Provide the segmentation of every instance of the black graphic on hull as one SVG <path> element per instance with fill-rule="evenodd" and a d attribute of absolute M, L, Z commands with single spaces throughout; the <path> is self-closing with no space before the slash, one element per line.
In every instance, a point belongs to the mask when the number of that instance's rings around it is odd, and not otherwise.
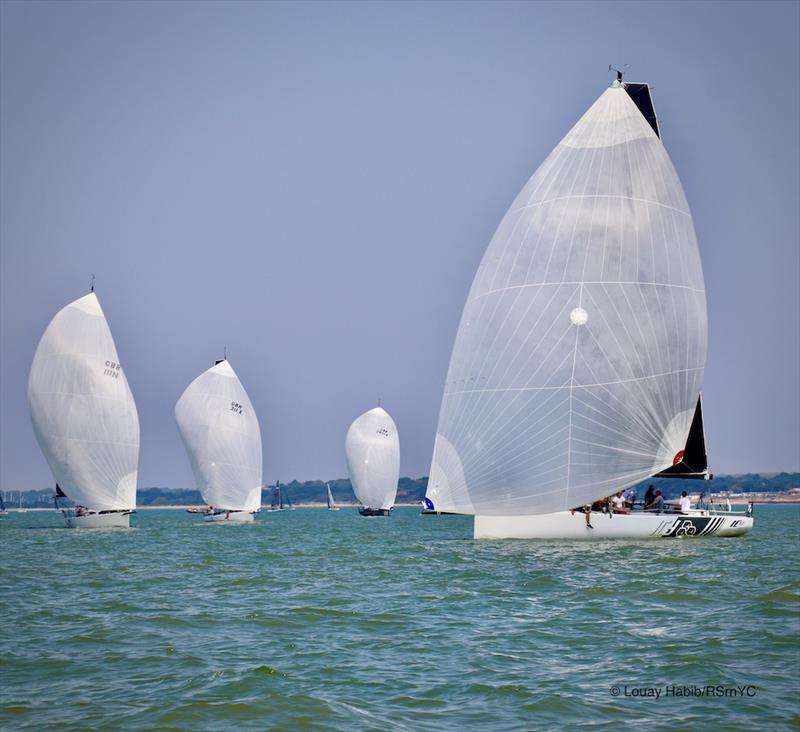
<path fill-rule="evenodd" d="M 695 517 L 683 516 L 676 519 L 670 528 L 667 533 L 663 534 L 663 538 L 706 536 L 713 534 L 721 527 L 724 521 L 724 517 Z"/>

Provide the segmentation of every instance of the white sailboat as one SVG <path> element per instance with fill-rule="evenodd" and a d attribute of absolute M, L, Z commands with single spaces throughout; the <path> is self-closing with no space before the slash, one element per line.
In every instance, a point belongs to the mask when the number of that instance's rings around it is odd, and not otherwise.
<path fill-rule="evenodd" d="M 358 510 L 362 516 L 388 516 L 396 498 L 399 476 L 400 449 L 398 433 L 394 422 L 387 412 L 379 406 L 358 417 L 351 425 L 347 433 L 345 444 L 346 459 L 353 491 L 363 507 Z"/>
<path fill-rule="evenodd" d="M 139 426 L 137 410 L 110 331 L 96 295 L 93 291 L 59 310 L 45 331 L 35 353 L 29 377 L 28 402 L 35 435 L 57 483 L 65 495 L 75 501 L 75 510 L 64 511 L 68 527 L 97 528 L 129 526 L 129 515 L 135 511 L 139 445 Z"/>
<path fill-rule="evenodd" d="M 327 506 L 328 510 L 333 511 L 338 511 L 339 507 L 336 505 L 331 491 L 330 484 L 326 484 L 327 490 Z"/>
<path fill-rule="evenodd" d="M 591 538 L 745 534 L 753 525 L 750 513 L 717 515 L 705 510 L 583 514 L 581 508 L 652 476 L 708 477 L 699 393 L 706 359 L 707 331 L 704 281 L 691 214 L 677 175 L 663 145 L 648 85 L 624 82 L 619 72 L 617 80 L 600 96 L 530 178 L 502 220 L 476 273 L 456 336 L 441 407 L 427 493 L 429 511 L 473 514 L 475 538 Z"/>
<path fill-rule="evenodd" d="M 262 466 L 262 449 L 260 429 L 256 413 L 245 390 L 226 358 L 222 359 L 194 380 L 183 393 L 174 408 L 177 425 L 188 454 L 195 479 L 203 499 L 209 507 L 204 513 L 204 521 L 252 522 L 261 502 Z"/>

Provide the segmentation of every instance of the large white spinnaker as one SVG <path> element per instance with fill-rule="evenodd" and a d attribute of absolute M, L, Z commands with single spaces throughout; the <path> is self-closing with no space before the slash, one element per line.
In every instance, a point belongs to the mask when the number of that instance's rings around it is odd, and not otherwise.
<path fill-rule="evenodd" d="M 28 400 L 33 428 L 40 447 L 61 490 L 76 503 L 92 511 L 123 511 L 135 509 L 139 446 L 139 424 L 137 410 L 108 325 L 96 295 L 92 292 L 62 308 L 50 322 L 39 343 L 32 362 L 28 386 Z"/>
<path fill-rule="evenodd" d="M 379 406 L 358 417 L 351 425 L 346 435 L 345 448 L 348 469 L 354 493 L 363 506 L 370 509 L 387 510 L 393 506 L 396 496 L 399 477 L 400 452 L 398 432 L 395 423 L 387 412 Z"/>
<path fill-rule="evenodd" d="M 680 460 L 698 399 L 706 357 L 707 327 L 703 276 L 691 214 L 675 170 L 660 139 L 647 86 L 616 82 L 599 97 L 528 181 L 501 222 L 476 273 L 455 340 L 442 401 L 427 494 L 437 510 L 499 516 L 549 513 L 585 504 L 651 476 Z"/>
<path fill-rule="evenodd" d="M 244 388 L 227 360 L 222 360 L 194 380 L 186 389 L 176 404 L 175 413 L 177 424 L 188 454 L 195 479 L 205 502 L 217 509 L 236 511 L 255 511 L 260 508 L 262 475 L 262 448 L 260 428 L 254 408 Z"/>

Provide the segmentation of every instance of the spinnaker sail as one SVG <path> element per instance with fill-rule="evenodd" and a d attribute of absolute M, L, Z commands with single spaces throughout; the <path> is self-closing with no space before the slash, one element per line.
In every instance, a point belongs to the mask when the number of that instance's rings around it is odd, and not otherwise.
<path fill-rule="evenodd" d="M 227 360 L 223 359 L 195 379 L 186 389 L 176 404 L 175 415 L 179 430 L 189 456 L 194 476 L 204 501 L 216 509 L 239 511 L 255 511 L 260 508 L 262 475 L 262 444 L 258 419 L 247 393 Z"/>
<path fill-rule="evenodd" d="M 586 504 L 671 467 L 685 447 L 704 375 L 707 341 L 706 304 L 702 269 L 690 210 L 677 175 L 661 141 L 648 85 L 616 81 L 600 96 L 531 177 L 501 221 L 475 276 L 456 336 L 442 400 L 427 495 L 437 510 L 494 516 L 550 513 Z"/>
<path fill-rule="evenodd" d="M 34 356 L 28 382 L 28 403 L 36 438 L 60 489 L 77 504 L 95 511 L 122 511 L 135 509 L 139 446 L 139 424 L 136 406 L 105 317 L 95 293 L 91 292 L 61 309 L 50 322 L 41 339 Z"/>
<path fill-rule="evenodd" d="M 357 418 L 351 425 L 346 435 L 345 448 L 348 469 L 354 494 L 364 507 L 383 510 L 391 508 L 394 504 L 398 487 L 400 455 L 399 440 L 396 425 L 388 413 L 380 407 L 376 407 Z"/>

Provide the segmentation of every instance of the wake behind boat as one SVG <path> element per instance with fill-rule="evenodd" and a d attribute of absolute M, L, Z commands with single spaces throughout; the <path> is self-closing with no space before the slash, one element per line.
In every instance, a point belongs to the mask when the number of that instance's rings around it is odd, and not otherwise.
<path fill-rule="evenodd" d="M 176 421 L 190 460 L 194 476 L 201 494 L 209 507 L 202 512 L 204 521 L 241 523 L 252 522 L 261 502 L 262 449 L 260 429 L 257 417 L 247 394 L 227 359 L 222 359 L 194 380 L 183 393 L 175 407 Z"/>
<path fill-rule="evenodd" d="M 653 476 L 708 478 L 700 395 L 707 350 L 707 321 L 703 274 L 690 211 L 679 180 L 663 145 L 648 84 L 624 82 L 619 71 L 616 80 L 578 121 L 528 181 L 500 223 L 475 276 L 456 336 L 442 401 L 426 498 L 434 511 L 475 515 L 475 538 L 582 538 L 741 535 L 752 528 L 752 515 L 724 516 L 690 510 L 682 517 L 637 512 L 589 524 L 571 511 Z"/>
<path fill-rule="evenodd" d="M 135 511 L 139 445 L 139 426 L 137 410 L 110 331 L 99 302 L 92 288 L 90 293 L 67 305 L 57 313 L 43 334 L 33 359 L 28 383 L 28 402 L 35 436 L 57 482 L 57 493 L 75 500 L 75 510 L 63 510 L 69 528 L 129 527 L 130 514 Z"/>

